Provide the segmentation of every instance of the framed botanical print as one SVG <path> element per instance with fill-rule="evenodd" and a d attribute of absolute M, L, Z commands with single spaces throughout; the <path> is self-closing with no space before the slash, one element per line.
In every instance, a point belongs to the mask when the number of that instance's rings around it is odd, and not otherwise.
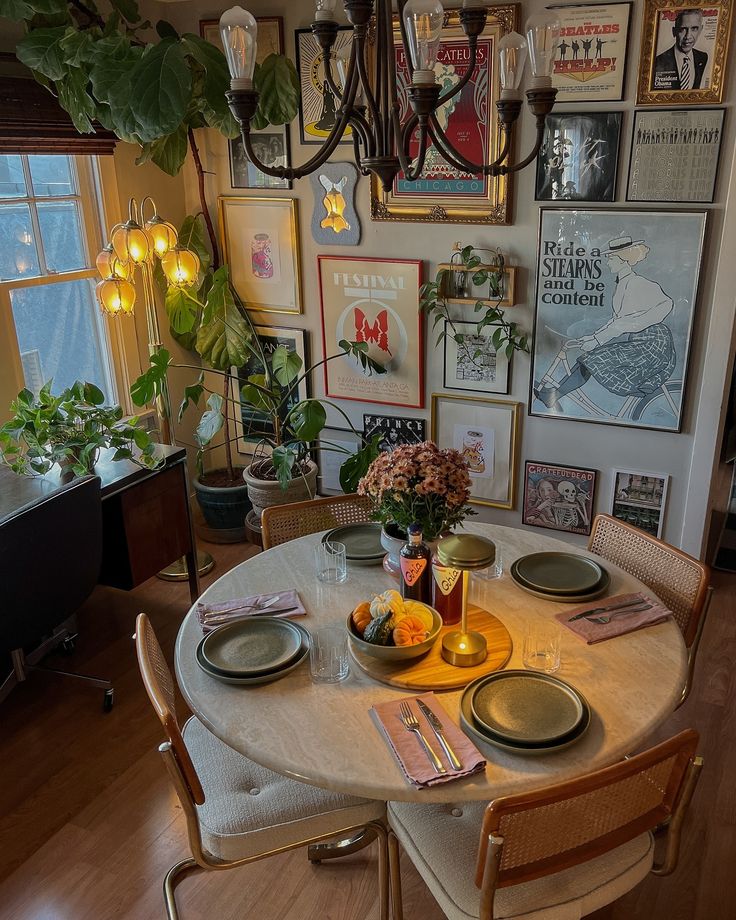
<path fill-rule="evenodd" d="M 253 310 L 282 313 L 301 313 L 301 287 L 297 200 L 281 198 L 258 198 L 220 197 L 218 201 L 224 261 L 230 265 L 231 281 L 242 300 Z"/>
<path fill-rule="evenodd" d="M 237 450 L 243 454 L 252 454 L 264 436 L 272 437 L 274 432 L 268 416 L 256 410 L 250 404 L 242 403 L 236 418 Z M 301 358 L 303 367 L 307 367 L 306 334 L 303 330 L 279 327 L 263 326 L 255 326 L 254 329 L 267 359 L 279 345 L 285 346 L 288 352 L 297 354 Z M 238 399 L 240 399 L 240 389 L 252 374 L 261 373 L 262 364 L 254 355 L 240 368 L 233 368 L 232 373 L 238 377 Z M 289 409 L 309 396 L 306 378 L 300 381 L 289 401 Z"/>
<path fill-rule="evenodd" d="M 318 492 L 322 495 L 330 495 L 341 494 L 343 490 L 340 484 L 339 475 L 341 466 L 349 457 L 357 452 L 361 445 L 361 440 L 359 435 L 349 429 L 325 427 L 321 430 L 316 460 L 319 469 L 318 480 Z"/>
<path fill-rule="evenodd" d="M 337 108 L 339 101 L 326 81 L 324 69 L 324 54 L 311 28 L 295 30 L 296 66 L 300 81 L 301 95 L 299 112 L 300 132 L 300 144 L 322 144 L 334 126 L 337 120 Z M 349 51 L 352 41 L 352 26 L 341 26 L 332 50 L 332 74 L 339 87 L 339 78 L 333 58 Z M 352 143 L 352 129 L 348 124 L 341 140 L 341 144 Z"/>
<path fill-rule="evenodd" d="M 492 400 L 475 397 L 434 393 L 431 398 L 431 438 L 441 448 L 456 448 L 467 461 L 471 482 L 470 503 L 508 509 L 514 508 L 517 459 L 516 455 L 517 447 L 520 403 Z"/>
<path fill-rule="evenodd" d="M 367 343 L 369 355 L 386 368 L 387 373 L 378 375 L 365 373 L 355 359 L 347 354 L 324 363 L 325 393 L 330 397 L 422 409 L 424 402 L 424 369 L 423 318 L 419 310 L 419 289 L 422 279 L 422 262 L 418 260 L 400 260 L 329 256 L 318 256 L 324 354 L 326 358 L 342 352 L 339 343 L 343 340 Z"/>
<path fill-rule="evenodd" d="M 698 109 L 639 110 L 635 112 L 627 191 L 627 201 L 713 203 L 725 113 L 724 109 Z"/>
<path fill-rule="evenodd" d="M 422 418 L 415 418 L 399 417 L 369 413 L 363 413 L 363 436 L 367 440 L 378 434 L 382 437 L 378 448 L 382 451 L 392 450 L 400 445 L 421 443 L 426 440 L 426 421 Z"/>
<path fill-rule="evenodd" d="M 615 201 L 617 171 L 622 112 L 557 113 L 553 112 L 546 119 L 543 143 L 537 160 L 536 177 L 536 200 L 604 202 Z"/>
<path fill-rule="evenodd" d="M 283 17 L 256 17 L 257 27 L 257 63 L 261 63 L 271 54 L 282 54 L 284 49 Z M 199 21 L 199 29 L 201 37 L 222 50 L 222 43 L 219 28 L 219 19 Z"/>
<path fill-rule="evenodd" d="M 624 94 L 629 23 L 632 4 L 628 1 L 602 4 L 553 5 L 549 7 L 559 19 L 561 24 L 560 38 L 555 53 L 552 78 L 553 85 L 558 91 L 556 103 L 585 103 L 623 100 Z"/>
<path fill-rule="evenodd" d="M 445 161 L 434 144 L 429 145 L 421 178 L 413 182 L 408 182 L 400 172 L 388 193 L 383 190 L 375 175 L 371 175 L 371 215 L 373 219 L 459 223 L 506 223 L 508 219 L 508 178 L 503 176 L 490 178 L 460 171 Z M 459 153 L 472 163 L 478 164 L 492 162 L 500 152 L 501 131 L 495 102 L 500 96 L 499 72 L 495 62 L 498 43 L 504 35 L 517 29 L 518 4 L 487 6 L 488 14 L 486 27 L 479 37 L 476 68 L 468 82 L 460 92 L 437 110 L 437 117 L 449 140 Z M 437 80 L 443 92 L 457 84 L 463 75 L 467 58 L 467 38 L 460 24 L 459 10 L 446 10 L 435 70 Z M 394 43 L 400 117 L 403 123 L 412 113 L 407 92 L 411 82 L 399 28 L 398 17 L 394 16 Z M 410 156 L 416 156 L 418 142 L 416 132 L 410 142 Z"/>
<path fill-rule="evenodd" d="M 501 328 L 499 324 L 487 325 L 479 335 L 476 322 L 455 320 L 451 322 L 445 319 L 444 356 L 444 388 L 490 393 L 507 394 L 509 387 L 509 361 L 503 348 L 497 350 L 493 344 L 492 338 L 495 331 Z M 462 337 L 462 341 L 458 342 L 455 337 L 456 333 Z"/>
<path fill-rule="evenodd" d="M 593 470 L 531 461 L 525 461 L 524 495 L 522 517 L 523 524 L 589 536 L 592 524 L 597 472 Z"/>
<path fill-rule="evenodd" d="M 241 137 L 229 140 L 229 151 L 231 182 L 233 188 L 291 189 L 293 183 L 289 180 L 270 176 L 260 170 L 249 160 Z M 261 130 L 251 130 L 251 142 L 257 158 L 267 166 L 274 167 L 282 166 L 286 167 L 291 166 L 289 136 L 286 126 L 269 126 Z"/>
<path fill-rule="evenodd" d="M 645 0 L 642 29 L 637 98 L 638 105 L 697 105 L 720 102 L 723 95 L 728 47 L 732 28 L 733 0 L 717 0 L 711 3 L 700 0 L 684 3 L 679 0 Z"/>
<path fill-rule="evenodd" d="M 613 473 L 613 483 L 610 507 L 610 514 L 620 520 L 640 528 L 656 538 L 662 537 L 669 481 L 669 474 L 643 472 L 615 469 Z"/>
<path fill-rule="evenodd" d="M 529 414 L 667 431 L 680 431 L 691 335 L 697 293 L 706 220 L 705 211 L 674 211 L 541 209 Z"/>

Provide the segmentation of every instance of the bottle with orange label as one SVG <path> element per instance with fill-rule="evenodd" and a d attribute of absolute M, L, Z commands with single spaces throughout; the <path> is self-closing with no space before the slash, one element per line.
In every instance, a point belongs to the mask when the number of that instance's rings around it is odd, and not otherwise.
<path fill-rule="evenodd" d="M 445 626 L 460 622 L 462 615 L 462 603 L 463 585 L 462 570 L 444 565 L 440 561 L 435 551 L 431 558 L 432 605 L 439 613 Z"/>
<path fill-rule="evenodd" d="M 407 528 L 409 540 L 400 550 L 401 590 L 402 598 L 420 601 L 427 604 L 431 604 L 431 576 L 430 572 L 431 552 L 422 539 L 422 530 L 420 524 L 414 523 Z"/>

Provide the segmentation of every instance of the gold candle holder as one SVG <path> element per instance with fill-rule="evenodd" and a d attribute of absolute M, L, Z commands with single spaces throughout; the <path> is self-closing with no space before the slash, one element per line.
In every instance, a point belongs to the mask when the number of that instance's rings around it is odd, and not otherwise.
<path fill-rule="evenodd" d="M 460 629 L 449 632 L 442 639 L 441 653 L 444 660 L 454 666 L 463 667 L 471 667 L 481 663 L 487 658 L 487 643 L 483 634 L 467 629 L 468 600 L 470 572 L 486 568 L 494 563 L 496 554 L 495 544 L 488 539 L 472 534 L 455 534 L 440 541 L 437 548 L 437 556 L 442 565 L 462 570 L 462 612 Z"/>

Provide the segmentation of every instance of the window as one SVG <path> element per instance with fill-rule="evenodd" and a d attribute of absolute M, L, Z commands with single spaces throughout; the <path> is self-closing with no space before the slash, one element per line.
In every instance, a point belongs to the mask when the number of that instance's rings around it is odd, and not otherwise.
<path fill-rule="evenodd" d="M 53 392 L 59 392 L 79 378 L 97 384 L 110 402 L 117 400 L 106 325 L 95 299 L 96 271 L 93 260 L 101 247 L 100 216 L 95 158 L 63 155 L 6 155 L 0 155 L 0 329 L 8 329 L 8 335 L 2 334 L 0 360 L 10 359 L 22 376 L 21 383 L 36 393 L 46 381 L 53 379 Z"/>

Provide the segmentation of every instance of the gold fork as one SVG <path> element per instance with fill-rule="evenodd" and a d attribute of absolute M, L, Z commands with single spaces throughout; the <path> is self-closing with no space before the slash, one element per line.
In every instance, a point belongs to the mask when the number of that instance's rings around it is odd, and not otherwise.
<path fill-rule="evenodd" d="M 447 770 L 421 731 L 418 720 L 410 708 L 408 702 L 400 702 L 400 718 L 406 730 L 415 734 L 418 738 L 423 747 L 426 754 L 436 773 L 441 774 L 446 774 Z"/>

